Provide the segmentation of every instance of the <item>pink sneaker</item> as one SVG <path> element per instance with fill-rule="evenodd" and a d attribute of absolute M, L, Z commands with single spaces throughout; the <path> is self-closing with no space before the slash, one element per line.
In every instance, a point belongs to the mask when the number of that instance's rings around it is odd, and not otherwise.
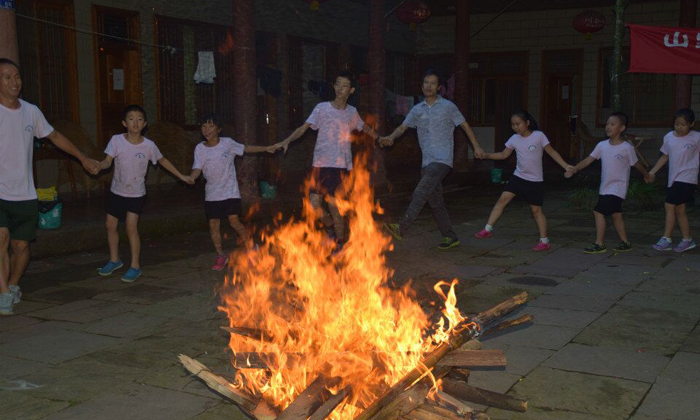
<path fill-rule="evenodd" d="M 544 251 L 549 249 L 550 247 L 550 243 L 545 243 L 540 241 L 540 242 L 531 249 L 534 251 Z"/>
<path fill-rule="evenodd" d="M 487 231 L 486 229 L 483 229 L 474 235 L 476 238 L 483 239 L 488 238 L 492 236 L 492 232 Z"/>
<path fill-rule="evenodd" d="M 228 261 L 228 257 L 227 257 L 223 255 L 218 255 L 216 258 L 215 264 L 211 267 L 211 269 L 216 271 L 220 271 L 224 269 Z"/>

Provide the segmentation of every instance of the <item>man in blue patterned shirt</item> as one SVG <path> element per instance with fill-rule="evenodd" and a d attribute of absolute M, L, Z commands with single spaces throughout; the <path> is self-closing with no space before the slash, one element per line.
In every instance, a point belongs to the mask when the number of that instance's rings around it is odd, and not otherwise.
<path fill-rule="evenodd" d="M 442 82 L 440 74 L 433 70 L 428 70 L 423 77 L 422 90 L 426 100 L 413 107 L 402 124 L 388 136 L 379 139 L 380 146 L 389 146 L 409 128 L 416 128 L 422 155 L 421 179 L 414 191 L 411 202 L 405 214 L 397 223 L 384 225 L 384 229 L 396 239 L 400 240 L 426 204 L 430 205 L 444 240 L 438 247 L 443 251 L 459 245 L 459 240 L 452 227 L 444 201 L 442 187 L 442 181 L 452 169 L 454 157 L 454 130 L 458 125 L 465 131 L 474 149 L 475 157 L 480 158 L 483 152 L 470 126 L 454 103 L 438 95 Z"/>

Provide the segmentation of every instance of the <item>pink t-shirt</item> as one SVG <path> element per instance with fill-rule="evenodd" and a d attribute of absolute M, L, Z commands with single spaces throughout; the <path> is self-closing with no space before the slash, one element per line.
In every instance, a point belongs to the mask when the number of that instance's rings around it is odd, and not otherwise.
<path fill-rule="evenodd" d="M 700 132 L 696 131 L 690 131 L 689 134 L 683 137 L 677 137 L 672 130 L 664 137 L 661 152 L 669 156 L 669 165 L 668 188 L 676 181 L 697 185 L 700 163 Z"/>
<path fill-rule="evenodd" d="M 535 182 L 543 182 L 543 176 L 542 159 L 544 148 L 550 143 L 546 136 L 542 131 L 535 130 L 527 138 L 515 133 L 506 143 L 504 147 L 516 150 L 517 164 L 514 175 L 525 180 Z"/>
<path fill-rule="evenodd" d="M 316 105 L 306 122 L 311 124 L 311 128 L 318 131 L 314 152 L 313 167 L 327 167 L 352 169 L 351 134 L 353 130 L 362 131 L 364 123 L 354 106 L 348 105 L 342 110 L 334 108 L 330 102 L 323 102 Z"/>
<path fill-rule="evenodd" d="M 612 145 L 609 139 L 599 142 L 596 146 L 590 156 L 601 160 L 602 173 L 601 176 L 601 183 L 599 191 L 599 195 L 614 195 L 624 199 L 626 198 L 630 175 L 630 167 L 635 165 L 638 161 L 634 147 L 629 143 L 624 141 L 620 144 Z"/>
<path fill-rule="evenodd" d="M 156 164 L 163 156 L 160 152 L 155 143 L 145 137 L 140 144 L 133 144 L 126 140 L 126 134 L 119 134 L 112 137 L 109 142 L 104 153 L 114 158 L 114 174 L 110 190 L 115 194 L 124 197 L 141 197 L 146 195 L 145 179 L 147 172 L 149 162 Z"/>
<path fill-rule="evenodd" d="M 207 147 L 204 141 L 195 147 L 193 169 L 202 169 L 203 176 L 207 181 L 205 189 L 205 201 L 221 201 L 233 198 L 241 198 L 237 180 L 236 171 L 234 163 L 235 157 L 243 155 L 245 146 L 227 137 L 221 137 L 217 145 L 213 147 Z"/>
<path fill-rule="evenodd" d="M 34 137 L 43 138 L 54 132 L 53 127 L 48 123 L 40 110 L 34 105 L 20 99 L 20 107 L 16 109 L 10 109 L 0 104 L 0 199 L 8 201 L 15 201 L 36 200 L 37 196 L 34 184 L 32 167 L 33 161 Z"/>

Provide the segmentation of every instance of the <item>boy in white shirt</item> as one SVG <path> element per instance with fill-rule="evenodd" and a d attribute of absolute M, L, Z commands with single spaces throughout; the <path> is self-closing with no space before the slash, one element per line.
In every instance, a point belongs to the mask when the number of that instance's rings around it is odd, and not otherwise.
<path fill-rule="evenodd" d="M 100 164 L 101 170 L 108 169 L 115 161 L 115 167 L 111 187 L 106 199 L 106 226 L 110 251 L 110 260 L 97 272 L 106 277 L 124 265 L 119 256 L 119 244 L 118 225 L 119 221 L 125 222 L 131 253 L 131 266 L 121 279 L 125 282 L 134 282 L 142 273 L 139 262 L 140 252 L 140 239 L 137 226 L 145 198 L 146 192 L 145 179 L 149 163 L 159 164 L 184 182 L 192 184 L 193 180 L 179 172 L 160 152 L 155 143 L 143 136 L 146 130 L 147 122 L 145 110 L 140 105 L 129 105 L 124 110 L 122 124 L 127 130 L 125 134 L 114 135 L 110 140 L 105 150 L 106 157 Z"/>
<path fill-rule="evenodd" d="M 632 247 L 626 234 L 624 222 L 622 216 L 622 206 L 629 185 L 630 167 L 634 167 L 643 174 L 645 180 L 651 180 L 650 175 L 637 158 L 635 148 L 623 139 L 622 135 L 627 128 L 628 118 L 626 114 L 619 112 L 612 113 L 606 123 L 606 133 L 610 139 L 598 143 L 590 156 L 583 160 L 565 174 L 567 178 L 588 166 L 596 160 L 600 159 L 602 171 L 598 202 L 594 209 L 594 215 L 596 226 L 596 241 L 590 246 L 584 249 L 584 253 L 591 254 L 596 254 L 608 252 L 604 243 L 606 223 L 605 217 L 610 215 L 621 242 L 613 251 L 618 252 L 630 251 Z"/>
<path fill-rule="evenodd" d="M 660 251 L 667 251 L 672 249 L 676 252 L 684 252 L 697 247 L 690 234 L 690 227 L 686 211 L 686 203 L 692 203 L 698 182 L 698 176 L 700 164 L 700 132 L 691 130 L 694 124 L 695 116 L 692 110 L 687 108 L 677 111 L 674 117 L 674 130 L 668 133 L 664 138 L 661 150 L 663 154 L 649 173 L 654 180 L 656 173 L 669 161 L 668 192 L 665 204 L 666 216 L 664 234 L 652 248 Z M 674 248 L 671 237 L 676 221 L 682 234 L 682 241 Z"/>
<path fill-rule="evenodd" d="M 344 222 L 333 199 L 342 180 L 352 168 L 352 159 L 351 144 L 353 131 L 359 131 L 369 134 L 375 141 L 379 137 L 362 119 L 356 109 L 347 103 L 349 97 L 355 90 L 351 74 L 346 71 L 340 71 L 334 85 L 335 97 L 334 101 L 318 103 L 305 123 L 294 131 L 284 140 L 276 145 L 287 150 L 289 143 L 301 137 L 309 127 L 319 132 L 314 150 L 312 175 L 313 181 L 310 197 L 311 204 L 316 209 L 322 209 L 322 199 L 326 199 L 330 212 L 330 218 L 325 212 L 322 220 L 327 228 L 332 225 L 336 241 L 341 248 L 345 240 Z"/>
<path fill-rule="evenodd" d="M 245 153 L 274 152 L 277 146 L 253 146 L 241 144 L 228 137 L 219 137 L 223 124 L 220 117 L 214 113 L 209 113 L 202 118 L 201 129 L 203 141 L 196 146 L 194 154 L 194 160 L 190 178 L 194 180 L 203 174 L 207 182 L 205 189 L 205 213 L 209 223 L 210 234 L 217 256 L 212 270 L 221 271 L 226 265 L 228 258 L 223 252 L 220 225 L 221 219 L 227 219 L 232 227 L 242 239 L 245 245 L 249 250 L 253 246 L 246 228 L 240 221 L 241 209 L 241 197 L 237 180 L 234 162 L 236 156 L 241 156 Z"/>

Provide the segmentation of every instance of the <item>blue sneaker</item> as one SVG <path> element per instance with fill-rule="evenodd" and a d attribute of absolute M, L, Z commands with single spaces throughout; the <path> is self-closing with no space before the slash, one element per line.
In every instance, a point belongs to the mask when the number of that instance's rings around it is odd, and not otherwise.
<path fill-rule="evenodd" d="M 136 281 L 137 278 L 142 274 L 142 270 L 136 268 L 130 267 L 126 273 L 125 273 L 121 279 L 124 282 L 130 283 Z"/>
<path fill-rule="evenodd" d="M 10 293 L 12 293 L 13 297 L 13 304 L 21 303 L 21 299 L 22 293 L 19 286 L 17 285 L 9 285 Z"/>
<path fill-rule="evenodd" d="M 102 268 L 98 269 L 98 273 L 103 276 L 107 276 L 110 275 L 116 270 L 122 267 L 123 267 L 123 263 L 120 259 L 116 262 L 112 262 L 110 259 Z"/>

